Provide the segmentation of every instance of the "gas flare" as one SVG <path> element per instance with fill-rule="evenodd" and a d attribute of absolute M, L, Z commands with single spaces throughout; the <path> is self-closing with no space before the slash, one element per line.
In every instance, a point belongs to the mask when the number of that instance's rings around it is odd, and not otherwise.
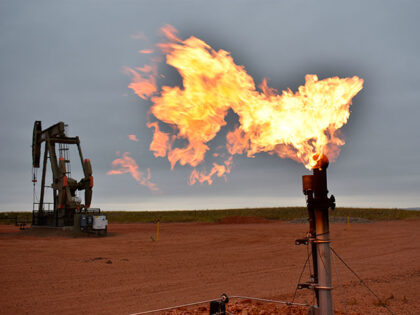
<path fill-rule="evenodd" d="M 154 72 L 154 67 L 148 65 L 142 68 L 133 69 L 126 67 L 124 69 L 125 73 L 132 75 L 132 81 L 129 86 L 138 96 L 144 99 L 147 99 L 157 91 L 156 80 Z M 141 75 L 138 71 L 149 74 L 145 75 L 145 74 Z"/>
<path fill-rule="evenodd" d="M 246 72 L 244 67 L 236 64 L 230 53 L 222 49 L 217 51 L 200 39 L 193 36 L 185 40 L 178 38 L 176 29 L 171 26 L 165 26 L 162 30 L 168 41 L 157 45 L 165 53 L 167 64 L 175 68 L 182 78 L 182 86 L 163 86 L 159 88 L 156 83 L 157 73 L 152 71 L 157 66 L 132 69 L 126 68 L 132 74 L 133 80 L 129 87 L 139 96 L 152 102 L 151 113 L 162 123 L 169 125 L 173 131 L 166 133 L 161 131 L 158 122 L 147 123 L 149 128 L 154 127 L 155 133 L 150 148 L 156 157 L 168 157 L 172 170 L 177 163 L 194 167 L 190 177 L 190 184 L 207 182 L 211 185 L 213 175 L 220 177 L 231 170 L 233 154 L 243 154 L 252 157 L 261 152 L 277 155 L 282 158 L 290 158 L 305 165 L 309 170 L 316 165 L 318 157 L 324 154 L 333 162 L 336 158 L 344 141 L 339 134 L 339 129 L 348 121 L 352 99 L 363 87 L 363 80 L 356 76 L 349 78 L 330 77 L 320 81 L 316 75 L 308 74 L 305 78 L 305 85 L 301 86 L 294 93 L 290 89 L 281 92 L 269 87 L 265 78 L 257 90 L 254 79 Z M 209 173 L 200 172 L 195 168 L 204 162 L 206 154 L 210 149 L 209 143 L 226 124 L 225 117 L 230 109 L 238 116 L 239 125 L 226 135 L 226 149 L 228 154 L 222 164 L 215 163 Z M 183 140 L 185 144 L 180 147 L 175 144 L 177 140 Z M 139 72 L 146 73 L 147 77 L 142 76 Z"/>
<path fill-rule="evenodd" d="M 136 142 L 139 142 L 139 140 L 135 134 L 129 134 L 128 136 L 129 140 Z"/>
<path fill-rule="evenodd" d="M 140 171 L 139 167 L 136 161 L 131 157 L 129 152 L 124 152 L 121 158 L 115 159 L 112 163 L 113 169 L 107 172 L 107 175 L 115 175 L 124 174 L 128 173 L 140 184 L 147 187 L 152 191 L 159 191 L 158 187 L 150 181 L 151 177 L 150 168 L 147 169 L 147 175 Z M 120 152 L 117 152 L 117 155 L 120 156 Z"/>
<path fill-rule="evenodd" d="M 139 51 L 139 53 L 146 54 L 151 54 L 155 51 L 152 49 L 143 49 Z"/>

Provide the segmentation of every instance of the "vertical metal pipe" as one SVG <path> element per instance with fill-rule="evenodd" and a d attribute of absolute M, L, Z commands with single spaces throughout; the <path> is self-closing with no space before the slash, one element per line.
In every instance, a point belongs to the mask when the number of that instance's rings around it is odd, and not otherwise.
<path fill-rule="evenodd" d="M 328 210 L 331 202 L 327 195 L 328 194 L 327 185 L 326 169 L 328 165 L 328 162 L 326 162 L 313 169 L 313 186 L 315 206 L 316 232 L 316 239 L 315 241 L 317 249 L 318 281 L 317 289 L 319 297 L 319 315 L 333 315 L 332 288 L 331 273 L 331 269 L 329 229 L 329 219 Z"/>
<path fill-rule="evenodd" d="M 50 161 L 51 166 L 53 175 L 53 181 L 52 185 L 53 189 L 54 213 L 54 218 L 55 226 L 60 226 L 59 221 L 59 217 L 63 216 L 62 215 L 61 211 L 58 207 L 58 201 L 59 185 L 58 185 L 60 177 L 57 159 L 55 149 L 55 142 L 51 140 L 48 134 L 45 135 L 46 139 L 46 148 L 48 149 Z"/>
<path fill-rule="evenodd" d="M 308 211 L 309 227 L 308 239 L 311 247 L 312 260 L 313 264 L 313 272 L 311 269 L 311 277 L 310 281 L 313 285 L 318 283 L 318 271 L 317 250 L 317 246 L 314 241 L 316 238 L 316 226 L 315 207 L 313 187 L 313 175 L 304 175 L 302 178 L 303 192 L 306 197 L 307 207 Z M 319 298 L 318 291 L 315 287 L 316 301 L 319 306 Z"/>
<path fill-rule="evenodd" d="M 313 193 L 311 190 L 307 195 L 308 201 L 307 199 L 308 209 L 309 225 L 310 229 L 309 230 L 310 238 L 313 240 L 317 239 L 316 238 L 316 220 L 315 209 L 313 205 Z M 314 283 L 318 283 L 318 267 L 317 248 L 317 244 L 312 241 L 310 242 L 311 248 L 313 266 L 313 270 L 312 277 L 311 281 Z M 318 306 L 319 304 L 319 296 L 318 291 L 319 290 L 315 289 L 316 299 Z"/>

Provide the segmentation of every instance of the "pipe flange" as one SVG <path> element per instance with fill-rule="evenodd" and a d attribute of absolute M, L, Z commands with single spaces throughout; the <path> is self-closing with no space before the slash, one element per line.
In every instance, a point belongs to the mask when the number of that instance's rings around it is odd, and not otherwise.
<path fill-rule="evenodd" d="M 333 290 L 333 287 L 321 286 L 317 285 L 316 284 L 315 289 L 320 290 Z"/>

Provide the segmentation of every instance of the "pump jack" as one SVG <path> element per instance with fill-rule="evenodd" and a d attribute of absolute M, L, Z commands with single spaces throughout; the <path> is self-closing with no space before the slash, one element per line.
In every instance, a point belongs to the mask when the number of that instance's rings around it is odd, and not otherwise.
<path fill-rule="evenodd" d="M 34 201 L 33 208 L 32 225 L 58 227 L 78 225 L 82 222 L 90 221 L 92 229 L 92 222 L 96 220 L 92 215 L 96 215 L 97 221 L 102 220 L 102 224 L 96 224 L 97 230 L 106 230 L 107 221 L 104 215 L 99 215 L 101 209 L 90 209 L 92 196 L 93 180 L 91 163 L 89 159 L 84 159 L 81 148 L 79 137 L 67 137 L 64 122 L 60 122 L 46 129 L 42 130 L 41 121 L 35 121 L 33 131 L 32 154 L 33 168 L 34 170 L 40 167 L 41 148 L 43 142 L 45 142 L 43 158 L 41 184 L 39 202 Z M 79 181 L 71 178 L 69 154 L 69 145 L 76 145 L 82 166 L 84 177 Z M 52 173 L 52 183 L 50 187 L 45 185 L 48 159 L 50 162 Z M 53 203 L 47 203 L 44 200 L 46 187 L 52 188 L 53 192 Z M 84 190 L 84 204 L 82 204 L 80 199 L 76 195 L 76 190 Z M 59 155 L 57 158 L 56 149 L 56 144 L 59 144 Z M 37 180 L 35 171 L 33 177 L 34 186 Z M 79 215 L 75 218 L 75 214 L 81 214 L 85 218 L 81 220 Z M 86 220 L 86 215 L 90 215 L 90 219 Z"/>

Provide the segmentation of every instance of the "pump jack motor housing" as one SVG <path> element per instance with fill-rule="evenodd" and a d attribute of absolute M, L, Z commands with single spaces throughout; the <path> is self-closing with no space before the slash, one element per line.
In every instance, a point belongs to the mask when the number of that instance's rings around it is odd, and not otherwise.
<path fill-rule="evenodd" d="M 106 216 L 97 208 L 91 210 L 92 191 L 94 184 L 90 160 L 83 158 L 79 137 L 67 137 L 64 122 L 60 122 L 46 129 L 42 130 L 41 121 L 35 121 L 33 130 L 32 153 L 33 170 L 40 168 L 41 152 L 41 145 L 45 142 L 43 154 L 42 173 L 39 201 L 33 203 L 33 211 L 32 224 L 39 226 L 48 226 L 55 227 L 74 226 L 79 228 L 83 231 L 102 232 L 106 232 L 107 224 Z M 69 145 L 76 145 L 79 154 L 84 176 L 80 181 L 71 178 L 71 174 L 69 149 Z M 46 185 L 46 175 L 48 160 L 52 171 L 52 182 L 50 186 Z M 44 201 L 46 188 L 51 188 L 53 193 L 53 202 L 48 203 Z M 76 191 L 81 191 L 84 190 L 84 205 L 80 198 L 76 196 Z M 34 186 L 37 181 L 35 170 L 33 180 Z M 58 143 L 58 157 L 56 151 Z"/>

